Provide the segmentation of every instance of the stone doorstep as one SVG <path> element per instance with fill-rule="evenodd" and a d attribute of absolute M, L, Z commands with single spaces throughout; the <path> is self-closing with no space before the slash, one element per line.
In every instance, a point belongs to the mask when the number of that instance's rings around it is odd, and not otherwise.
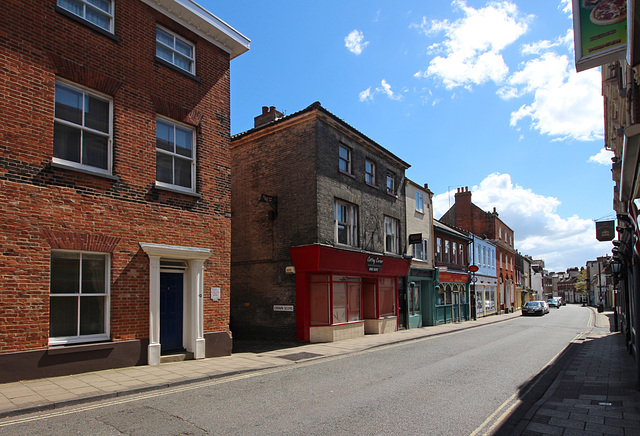
<path fill-rule="evenodd" d="M 179 352 L 179 353 L 163 355 L 160 358 L 160 363 L 164 363 L 177 362 L 188 360 L 193 360 L 195 355 L 191 352 Z"/>

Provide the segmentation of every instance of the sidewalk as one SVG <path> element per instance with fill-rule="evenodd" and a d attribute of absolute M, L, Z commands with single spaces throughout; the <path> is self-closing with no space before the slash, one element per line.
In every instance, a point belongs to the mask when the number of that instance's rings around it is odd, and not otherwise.
<path fill-rule="evenodd" d="M 290 348 L 266 349 L 235 353 L 231 356 L 116 369 L 67 376 L 0 384 L 0 418 L 59 408 L 80 403 L 118 397 L 208 380 L 246 372 L 290 365 L 309 360 L 357 352 L 375 347 L 427 337 L 509 320 L 521 316 L 519 311 L 514 313 L 491 316 L 473 321 L 407 330 L 330 343 L 296 345 Z M 550 434 L 603 434 L 605 426 L 608 434 L 640 434 L 640 393 L 635 390 L 635 363 L 627 352 L 620 334 L 610 333 L 608 313 L 597 314 L 593 309 L 591 328 L 569 346 L 552 371 L 547 371 L 545 376 L 554 378 L 549 389 L 537 394 L 538 401 L 534 404 L 523 400 L 509 418 L 494 424 L 490 431 L 499 434 L 545 435 Z M 535 383 L 546 387 L 550 384 Z"/>

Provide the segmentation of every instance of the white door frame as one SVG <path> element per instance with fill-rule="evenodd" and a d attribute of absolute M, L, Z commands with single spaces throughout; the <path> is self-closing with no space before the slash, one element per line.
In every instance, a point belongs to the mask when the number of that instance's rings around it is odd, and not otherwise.
<path fill-rule="evenodd" d="M 185 260 L 189 266 L 184 272 L 185 277 L 184 300 L 184 345 L 186 350 L 193 353 L 196 359 L 205 358 L 205 345 L 203 319 L 204 263 L 206 259 L 210 257 L 212 253 L 210 249 L 147 243 L 140 242 L 141 249 L 149 256 L 149 332 L 148 365 L 158 365 L 160 361 L 160 259 Z"/>

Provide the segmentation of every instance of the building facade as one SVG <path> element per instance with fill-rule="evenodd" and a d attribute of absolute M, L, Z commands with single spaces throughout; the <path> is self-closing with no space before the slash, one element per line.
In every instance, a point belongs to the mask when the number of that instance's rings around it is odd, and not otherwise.
<path fill-rule="evenodd" d="M 229 329 L 230 243 L 229 66 L 231 59 L 248 50 L 249 40 L 192 1 L 133 0 L 75 1 L 26 0 L 6 3 L 0 25 L 5 31 L 0 43 L 6 67 L 0 73 L 0 89 L 5 102 L 0 107 L 0 240 L 0 313 L 0 382 L 139 364 L 158 364 L 163 354 L 178 350 L 196 358 L 231 354 L 231 338 Z"/>
<path fill-rule="evenodd" d="M 495 245 L 484 239 L 472 234 L 471 236 L 473 240 L 472 247 L 472 256 L 471 263 L 479 268 L 472 276 L 471 291 L 471 299 L 475 301 L 475 317 L 482 317 L 495 314 L 497 310 L 497 293 L 498 285 L 496 255 L 496 249 Z"/>
<path fill-rule="evenodd" d="M 232 285 L 232 329 L 234 337 L 323 342 L 397 330 L 399 326 L 399 288 L 405 288 L 410 261 L 406 255 L 405 202 L 405 171 L 409 165 L 329 112 L 317 102 L 285 118 L 273 107 L 264 107 L 262 114 L 255 118 L 255 127 L 232 138 Z"/>
<path fill-rule="evenodd" d="M 470 260 L 469 249 L 471 238 L 468 233 L 434 219 L 434 244 L 435 264 L 437 271 L 437 283 L 433 294 L 423 304 L 423 325 L 431 326 L 445 323 L 465 321 L 470 319 L 471 315 L 469 286 L 470 278 L 468 269 Z"/>
<path fill-rule="evenodd" d="M 429 296 L 434 294 L 436 272 L 434 268 L 433 236 L 433 217 L 432 198 L 433 194 L 429 189 L 427 185 L 421 186 L 407 179 L 406 188 L 406 217 L 408 254 L 412 256 L 411 266 L 407 283 L 407 288 L 403 296 L 402 291 L 400 298 L 402 312 L 406 312 L 407 328 L 423 327 L 423 320 L 422 316 L 423 308 L 422 301 L 428 301 Z"/>
<path fill-rule="evenodd" d="M 455 204 L 442 216 L 441 221 L 487 239 L 496 246 L 496 263 L 498 282 L 497 309 L 499 313 L 512 311 L 520 308 L 520 301 L 516 300 L 515 287 L 515 263 L 514 232 L 498 216 L 496 209 L 487 213 L 471 202 L 471 192 L 466 188 L 459 188 L 455 195 Z"/>

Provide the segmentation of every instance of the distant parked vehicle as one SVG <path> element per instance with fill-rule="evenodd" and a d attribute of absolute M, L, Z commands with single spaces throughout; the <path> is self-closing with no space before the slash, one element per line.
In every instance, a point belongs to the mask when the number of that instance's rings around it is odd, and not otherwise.
<path fill-rule="evenodd" d="M 549 307 L 548 303 L 544 301 L 540 301 L 541 305 L 542 304 L 544 308 L 544 313 L 549 313 Z"/>
<path fill-rule="evenodd" d="M 560 308 L 561 304 L 562 304 L 560 299 L 555 297 L 554 298 L 550 298 L 547 302 L 549 307 L 553 307 Z"/>
<path fill-rule="evenodd" d="M 541 301 L 527 301 L 522 307 L 522 315 L 539 315 L 541 316 L 548 312 L 548 309 L 545 304 Z"/>

